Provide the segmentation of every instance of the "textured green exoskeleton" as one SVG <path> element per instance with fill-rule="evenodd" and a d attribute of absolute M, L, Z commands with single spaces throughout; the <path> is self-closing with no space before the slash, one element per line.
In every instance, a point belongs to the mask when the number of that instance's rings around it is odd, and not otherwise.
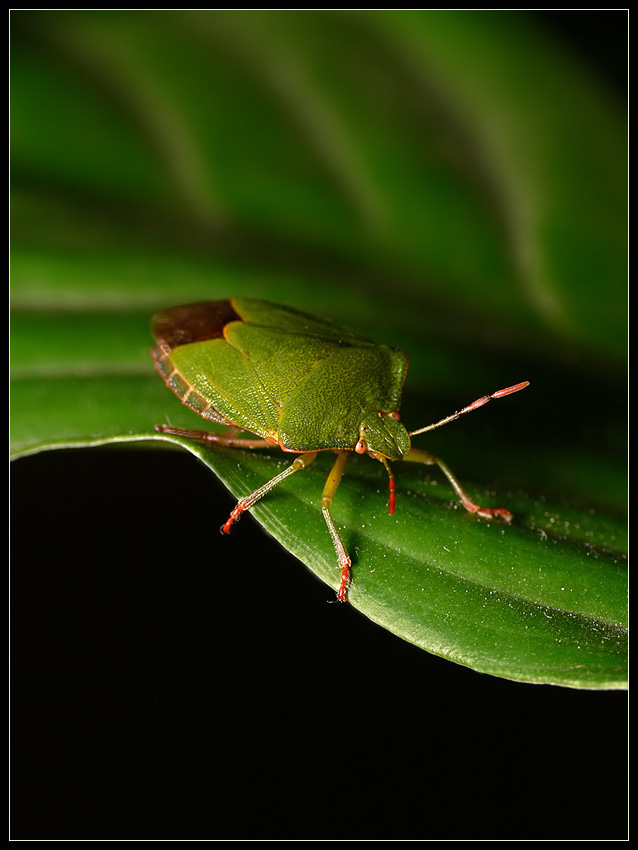
<path fill-rule="evenodd" d="M 436 428 L 489 401 L 527 386 L 527 381 L 485 397 L 440 421 L 410 434 L 400 421 L 398 412 L 409 359 L 403 350 L 377 344 L 330 321 L 266 301 L 236 298 L 226 301 L 210 301 L 170 308 L 157 314 L 151 322 L 156 344 L 151 351 L 158 372 L 183 403 L 208 420 L 232 427 L 227 434 L 155 426 L 157 430 L 230 446 L 260 448 L 275 444 L 283 450 L 300 456 L 284 471 L 239 503 L 222 529 L 227 532 L 238 517 L 287 476 L 311 463 L 319 451 L 334 450 L 338 455 L 322 495 L 322 511 L 342 570 L 338 598 L 344 601 L 349 583 L 351 561 L 329 511 L 349 452 L 365 453 L 385 464 L 390 483 L 390 513 L 394 511 L 394 480 L 388 461 L 409 460 L 440 466 L 467 510 L 482 516 L 512 520 L 507 510 L 483 508 L 472 501 L 444 463 L 431 454 L 411 447 L 411 435 Z M 237 437 L 237 430 L 258 434 L 258 439 Z"/>

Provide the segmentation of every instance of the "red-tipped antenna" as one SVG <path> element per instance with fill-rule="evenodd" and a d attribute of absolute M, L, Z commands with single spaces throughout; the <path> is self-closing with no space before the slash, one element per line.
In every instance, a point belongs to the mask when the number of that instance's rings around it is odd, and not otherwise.
<path fill-rule="evenodd" d="M 435 429 L 452 421 L 458 418 L 462 415 L 477 409 L 493 399 L 498 399 L 523 389 L 530 385 L 528 380 L 509 387 L 497 391 L 489 395 L 484 396 L 476 400 L 459 411 L 435 423 L 408 433 L 411 437 Z"/>

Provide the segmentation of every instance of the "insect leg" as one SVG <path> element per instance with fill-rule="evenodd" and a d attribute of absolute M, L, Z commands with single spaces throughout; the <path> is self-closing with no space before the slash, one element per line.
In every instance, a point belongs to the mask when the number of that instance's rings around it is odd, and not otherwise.
<path fill-rule="evenodd" d="M 317 452 L 309 452 L 298 456 L 293 463 L 272 479 L 259 487 L 251 494 L 238 502 L 228 519 L 221 529 L 223 533 L 229 533 L 233 523 L 240 518 L 244 511 L 249 509 L 273 488 L 290 475 L 299 470 L 307 467 L 317 457 Z"/>
<path fill-rule="evenodd" d="M 445 462 L 428 452 L 423 450 L 412 448 L 403 459 L 409 461 L 423 463 L 429 465 L 438 465 L 445 475 L 467 511 L 484 518 L 500 518 L 509 523 L 512 519 L 512 515 L 507 509 L 501 508 L 488 508 L 480 506 L 472 500 Z"/>
<path fill-rule="evenodd" d="M 380 455 L 379 459 L 383 464 L 388 475 L 389 483 L 389 492 L 388 511 L 390 515 L 393 515 L 395 510 L 396 496 L 396 492 L 394 475 L 386 458 Z"/>
<path fill-rule="evenodd" d="M 349 582 L 351 561 L 332 517 L 330 510 L 335 494 L 340 482 L 348 455 L 348 452 L 339 452 L 335 462 L 324 487 L 321 500 L 322 513 L 331 537 L 341 571 L 341 578 L 338 593 L 338 601 L 345 601 Z"/>
<path fill-rule="evenodd" d="M 157 425 L 153 428 L 157 432 L 184 437 L 204 442 L 210 442 L 228 447 L 255 449 L 260 448 L 272 447 L 273 443 L 267 440 L 259 438 L 242 438 L 236 437 L 237 429 L 232 426 L 226 434 L 221 434 L 213 432 L 201 430 L 177 428 L 166 425 Z"/>

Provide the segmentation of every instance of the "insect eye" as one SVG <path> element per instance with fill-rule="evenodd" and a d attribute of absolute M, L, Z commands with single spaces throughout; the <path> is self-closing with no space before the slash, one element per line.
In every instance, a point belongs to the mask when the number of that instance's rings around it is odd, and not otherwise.
<path fill-rule="evenodd" d="M 394 411 L 393 411 L 388 414 L 389 418 L 390 418 L 396 421 L 400 421 L 400 414 L 398 410 Z"/>
<path fill-rule="evenodd" d="M 357 443 L 355 447 L 355 452 L 362 454 L 368 452 L 368 445 L 366 441 L 362 437 Z"/>

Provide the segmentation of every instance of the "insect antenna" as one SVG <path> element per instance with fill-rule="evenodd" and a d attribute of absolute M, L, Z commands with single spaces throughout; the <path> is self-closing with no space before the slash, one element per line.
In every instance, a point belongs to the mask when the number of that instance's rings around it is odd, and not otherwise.
<path fill-rule="evenodd" d="M 409 432 L 410 437 L 429 431 L 433 430 L 455 420 L 464 414 L 477 409 L 493 399 L 498 399 L 523 389 L 529 385 L 529 381 L 525 381 L 509 387 L 499 390 L 489 395 L 486 395 L 476 400 L 462 409 L 442 419 L 437 422 L 414 431 Z"/>

